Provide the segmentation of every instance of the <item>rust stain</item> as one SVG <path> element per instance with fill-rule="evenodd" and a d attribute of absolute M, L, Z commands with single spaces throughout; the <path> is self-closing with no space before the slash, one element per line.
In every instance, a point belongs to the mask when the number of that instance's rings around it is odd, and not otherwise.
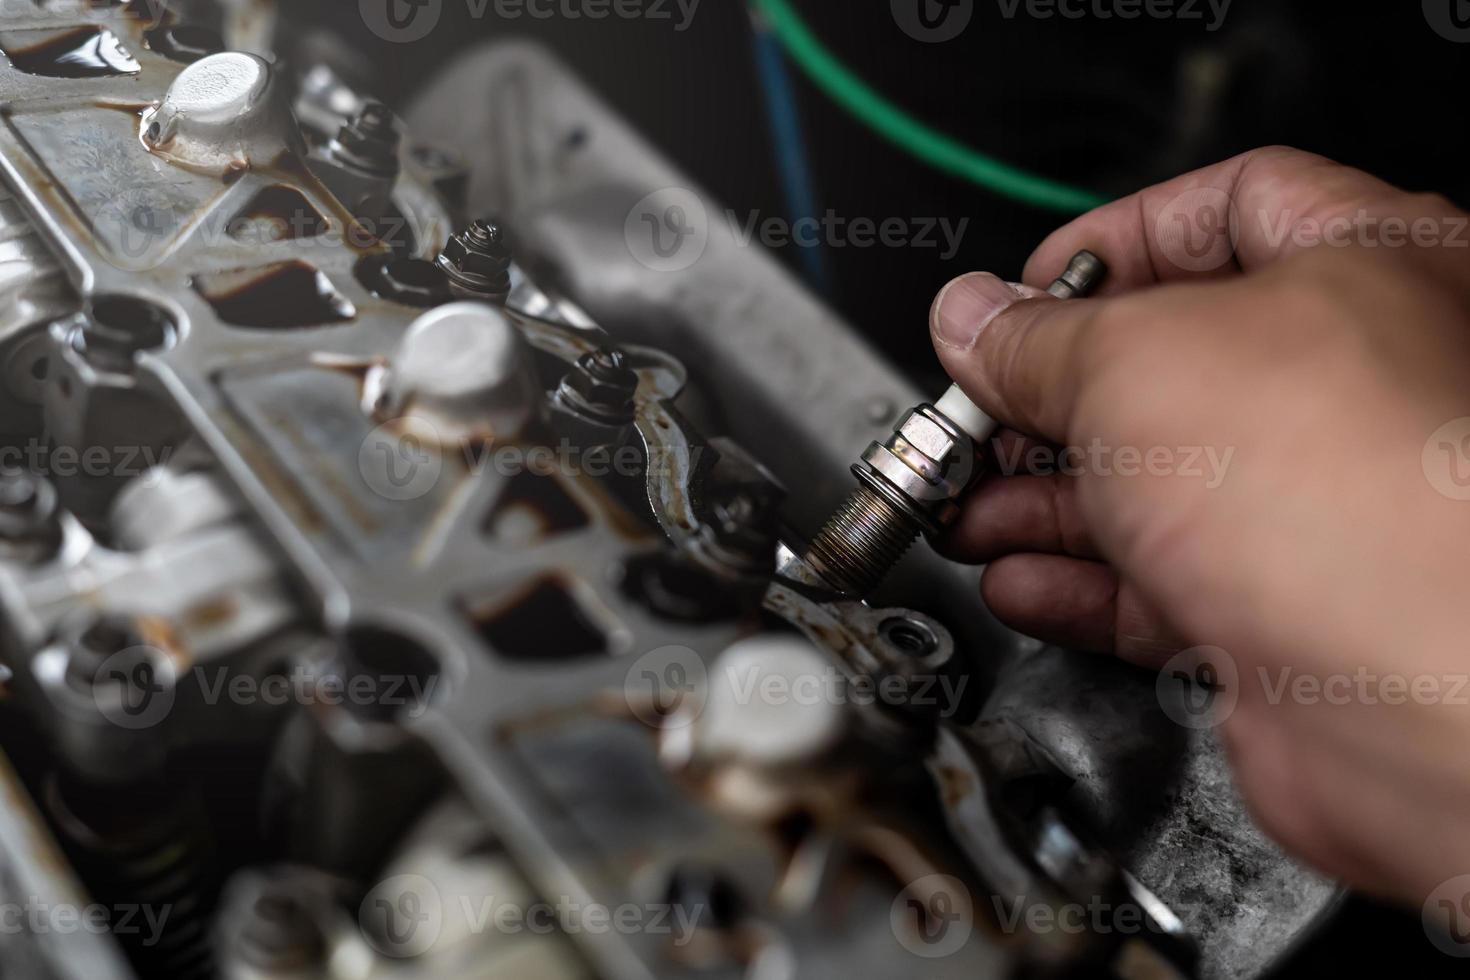
<path fill-rule="evenodd" d="M 172 622 L 162 617 L 149 615 L 135 617 L 135 622 L 139 635 L 147 646 L 157 649 L 171 660 L 179 673 L 183 673 L 193 662 L 192 656 Z"/>
<path fill-rule="evenodd" d="M 239 606 L 233 597 L 224 596 L 202 602 L 190 608 L 184 613 L 183 624 L 188 630 L 201 631 L 219 628 L 227 624 L 239 614 Z"/>
<path fill-rule="evenodd" d="M 940 766 L 937 770 L 940 791 L 945 805 L 952 808 L 957 806 L 966 798 L 973 794 L 977 787 L 972 775 L 962 770 L 949 766 Z"/>

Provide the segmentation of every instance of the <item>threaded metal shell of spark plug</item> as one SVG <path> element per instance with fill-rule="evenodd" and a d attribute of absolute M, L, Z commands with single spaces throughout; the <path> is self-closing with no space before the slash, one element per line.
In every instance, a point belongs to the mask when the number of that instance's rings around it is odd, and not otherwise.
<path fill-rule="evenodd" d="M 865 485 L 859 485 L 811 543 L 806 559 L 822 577 L 843 593 L 854 596 L 866 596 L 875 589 L 920 536 L 921 528 L 917 522 Z"/>

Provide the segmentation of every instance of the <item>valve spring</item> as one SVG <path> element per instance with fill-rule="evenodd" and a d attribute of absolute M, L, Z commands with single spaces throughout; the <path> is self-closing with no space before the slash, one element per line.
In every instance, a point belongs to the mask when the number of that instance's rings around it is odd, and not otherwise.
<path fill-rule="evenodd" d="M 193 980 L 205 980 L 213 975 L 212 953 L 209 943 L 208 895 L 204 885 L 204 868 L 201 861 L 202 841 L 188 838 L 169 841 L 158 841 L 125 855 L 116 855 L 115 877 L 108 889 L 140 905 L 169 910 L 168 919 L 155 945 L 133 951 L 137 961 L 156 967 L 158 975 Z"/>
<path fill-rule="evenodd" d="M 166 976 L 183 980 L 208 980 L 214 973 L 210 936 L 211 889 L 208 880 L 210 837 L 201 812 L 187 799 L 174 800 L 174 807 L 145 815 L 167 801 L 151 798 L 134 811 L 123 797 L 113 805 L 130 812 L 127 827 L 105 827 L 108 817 L 90 821 L 91 813 L 74 809 L 62 787 L 53 782 L 50 803 L 83 877 L 97 900 L 116 907 L 135 906 L 139 912 L 132 931 L 116 936 L 144 976 Z M 159 934 L 154 936 L 145 912 L 162 921 Z M 79 801 L 91 812 L 97 799 Z"/>
<path fill-rule="evenodd" d="M 860 485 L 812 541 L 806 559 L 833 585 L 850 596 L 865 597 L 877 587 L 919 536 L 921 530 L 912 519 L 869 488 Z"/>

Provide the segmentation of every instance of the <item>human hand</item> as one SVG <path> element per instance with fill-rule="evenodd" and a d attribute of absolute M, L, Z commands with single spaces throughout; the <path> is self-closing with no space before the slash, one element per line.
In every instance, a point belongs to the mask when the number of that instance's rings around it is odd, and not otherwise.
<path fill-rule="evenodd" d="M 944 548 L 956 559 L 987 565 L 981 593 L 997 617 L 1030 635 L 1155 666 L 1188 647 L 1220 648 L 1239 697 L 1221 729 L 1243 793 L 1264 828 L 1300 856 L 1352 884 L 1419 903 L 1443 879 L 1470 871 L 1470 690 L 1462 682 L 1470 667 L 1470 353 L 1470 242 L 1465 215 L 1443 198 L 1406 194 L 1365 174 L 1297 151 L 1273 147 L 1170 181 L 1086 215 L 1051 236 L 1031 258 L 1020 289 L 979 272 L 952 282 L 934 303 L 930 328 L 944 367 L 977 405 L 1009 427 L 992 445 L 998 474 L 975 489 Z M 1112 274 L 1098 299 L 1059 302 L 1037 294 L 1081 247 L 1107 260 Z M 1034 472 L 1050 445 L 1072 447 L 1063 472 Z"/>

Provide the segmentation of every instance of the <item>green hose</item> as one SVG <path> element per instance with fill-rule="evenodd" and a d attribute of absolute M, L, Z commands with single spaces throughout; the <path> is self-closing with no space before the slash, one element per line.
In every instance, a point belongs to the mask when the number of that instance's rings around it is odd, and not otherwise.
<path fill-rule="evenodd" d="M 882 96 L 849 69 L 814 36 L 787 0 L 752 0 L 792 60 L 820 90 L 860 121 L 888 140 L 937 169 L 975 183 L 1005 197 L 1048 210 L 1070 213 L 1086 212 L 1107 202 L 1108 198 L 1018 169 L 973 149 L 918 120 Z"/>

